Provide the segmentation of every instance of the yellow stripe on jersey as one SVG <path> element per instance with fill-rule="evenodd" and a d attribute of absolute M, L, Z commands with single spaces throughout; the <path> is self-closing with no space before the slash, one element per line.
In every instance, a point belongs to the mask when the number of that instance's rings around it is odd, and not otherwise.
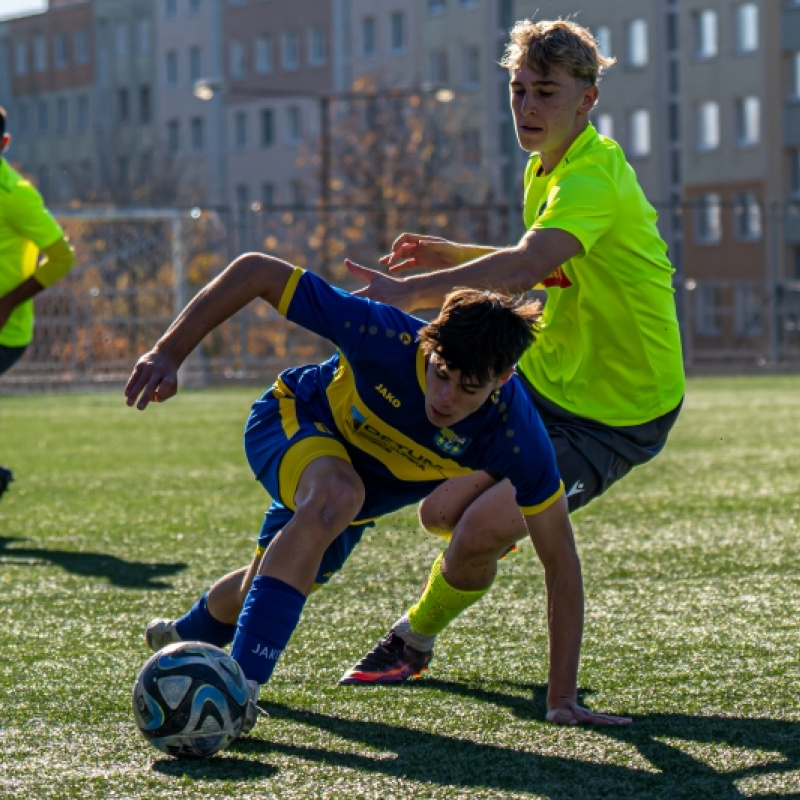
<path fill-rule="evenodd" d="M 403 434 L 372 411 L 359 396 L 354 382 L 352 368 L 340 352 L 340 365 L 327 389 L 327 397 L 340 434 L 348 443 L 378 460 L 397 479 L 409 482 L 434 480 L 468 474 L 473 471 L 444 456 L 441 452 L 426 447 Z"/>
<path fill-rule="evenodd" d="M 305 271 L 299 267 L 295 267 L 289 278 L 276 308 L 279 314 L 285 317 L 290 303 L 294 295 L 298 283 Z"/>
<path fill-rule="evenodd" d="M 523 516 L 532 516 L 545 510 L 555 503 L 565 492 L 563 481 L 560 481 L 558 490 L 543 502 L 532 506 L 519 506 Z"/>

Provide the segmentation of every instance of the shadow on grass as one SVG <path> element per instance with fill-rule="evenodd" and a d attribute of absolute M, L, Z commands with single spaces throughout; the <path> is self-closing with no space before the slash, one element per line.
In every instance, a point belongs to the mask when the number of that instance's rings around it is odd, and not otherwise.
<path fill-rule="evenodd" d="M 135 588 L 158 589 L 169 588 L 170 584 L 160 579 L 177 573 L 187 568 L 186 563 L 150 563 L 126 561 L 115 556 L 101 553 L 68 551 L 25 547 L 16 544 L 26 540 L 15 537 L 0 537 L 0 560 L 36 566 L 41 562 L 46 562 L 60 567 L 69 572 L 77 575 L 107 578 L 113 585 L 125 588 Z"/>
<path fill-rule="evenodd" d="M 155 761 L 150 769 L 154 771 L 170 777 L 186 777 L 196 780 L 245 781 L 252 780 L 262 780 L 274 777 L 278 772 L 277 768 L 269 764 L 235 756 L 229 751 L 209 759 L 180 759 L 166 758 Z"/>
<path fill-rule="evenodd" d="M 555 800 L 592 800 L 596 798 L 683 798 L 775 798 L 776 784 L 781 798 L 800 798 L 798 776 L 787 774 L 800 768 L 800 723 L 777 720 L 667 714 L 638 715 L 631 727 L 599 727 L 592 730 L 635 748 L 640 755 L 635 767 L 510 748 L 369 721 L 359 721 L 270 703 L 269 710 L 274 717 L 290 720 L 378 750 L 375 756 L 348 753 L 317 746 L 275 743 L 249 737 L 235 742 L 232 749 L 249 754 L 274 753 L 339 767 L 448 787 L 457 786 L 542 795 Z M 543 720 L 546 687 L 513 685 L 519 691 L 527 692 L 528 698 L 446 682 L 425 680 L 411 685 L 416 689 L 450 690 L 486 702 L 505 706 L 522 718 Z M 714 754 L 714 746 L 751 750 L 748 767 L 716 768 L 686 752 L 692 750 Z M 735 784 L 746 779 L 771 783 L 765 794 L 755 793 L 752 785 L 746 795 Z M 724 754 L 717 752 L 718 761 L 725 762 Z"/>

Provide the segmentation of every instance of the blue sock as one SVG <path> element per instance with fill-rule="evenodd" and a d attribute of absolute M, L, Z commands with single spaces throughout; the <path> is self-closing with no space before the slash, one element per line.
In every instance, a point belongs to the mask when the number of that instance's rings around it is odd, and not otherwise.
<path fill-rule="evenodd" d="M 231 652 L 232 657 L 239 663 L 248 679 L 264 685 L 269 679 L 277 662 L 299 621 L 306 599 L 300 591 L 280 580 L 269 576 L 257 576 L 254 580 L 240 614 Z"/>
<path fill-rule="evenodd" d="M 232 642 L 236 631 L 236 626 L 221 622 L 215 619 L 208 610 L 207 601 L 208 593 L 206 592 L 194 605 L 190 610 L 176 621 L 176 629 L 182 640 L 187 641 L 201 641 L 221 647 L 225 647 Z"/>

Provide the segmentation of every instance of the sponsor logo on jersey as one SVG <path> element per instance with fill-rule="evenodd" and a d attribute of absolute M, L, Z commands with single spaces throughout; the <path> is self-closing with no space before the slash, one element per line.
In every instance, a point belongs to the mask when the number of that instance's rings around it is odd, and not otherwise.
<path fill-rule="evenodd" d="M 375 388 L 378 393 L 389 403 L 395 408 L 399 408 L 401 404 L 400 400 L 396 397 L 385 387 L 383 383 L 379 383 Z"/>
<path fill-rule="evenodd" d="M 354 431 L 358 431 L 367 419 L 355 406 L 351 406 L 350 412 L 351 418 L 352 423 Z"/>
<path fill-rule="evenodd" d="M 471 438 L 457 435 L 450 428 L 441 428 L 433 438 L 437 447 L 448 455 L 455 456 L 462 454 L 473 440 Z"/>

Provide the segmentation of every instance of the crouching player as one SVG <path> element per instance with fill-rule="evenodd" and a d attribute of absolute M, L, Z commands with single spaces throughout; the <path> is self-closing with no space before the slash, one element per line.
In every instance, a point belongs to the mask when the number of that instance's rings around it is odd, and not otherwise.
<path fill-rule="evenodd" d="M 309 592 L 343 564 L 364 531 L 378 517 L 421 500 L 446 479 L 479 470 L 510 480 L 529 535 L 544 567 L 547 592 L 549 648 L 548 718 L 567 723 L 627 724 L 631 719 L 597 714 L 577 705 L 577 679 L 583 620 L 582 574 L 552 447 L 535 407 L 514 373 L 514 364 L 536 336 L 535 307 L 494 292 L 465 289 L 449 293 L 438 317 L 430 324 L 390 306 L 353 296 L 328 285 L 323 279 L 271 256 L 251 253 L 238 258 L 191 301 L 153 348 L 139 359 L 125 388 L 128 405 L 143 409 L 176 394 L 178 368 L 205 335 L 259 296 L 292 321 L 332 341 L 339 350 L 323 364 L 287 369 L 254 405 L 244 429 L 245 450 L 252 470 L 272 498 L 252 564 L 223 577 L 177 622 L 158 620 L 148 626 L 148 643 L 156 649 L 173 640 L 200 640 L 223 646 L 232 642 L 231 655 L 240 663 L 250 683 L 253 727 L 259 686 L 268 681 L 301 616 Z M 421 599 L 444 624 L 482 596 L 494 577 L 497 559 L 521 534 L 461 542 L 455 535 L 446 553 L 446 569 L 434 573 Z"/>

